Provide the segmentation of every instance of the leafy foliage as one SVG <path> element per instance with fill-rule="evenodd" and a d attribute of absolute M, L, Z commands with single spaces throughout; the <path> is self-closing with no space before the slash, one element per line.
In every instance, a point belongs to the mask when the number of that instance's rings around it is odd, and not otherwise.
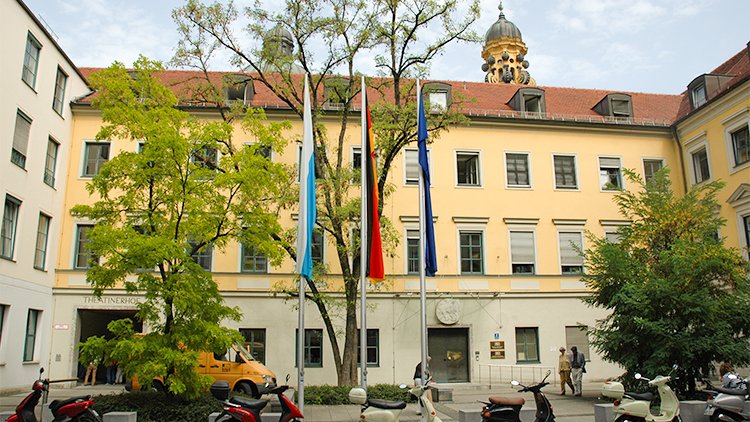
<path fill-rule="evenodd" d="M 179 421 L 190 422 L 205 422 L 209 414 L 222 411 L 222 403 L 208 394 L 202 394 L 191 400 L 185 400 L 177 397 L 156 392 L 133 392 L 124 394 L 94 396 L 94 409 L 101 415 L 111 412 L 122 411 L 138 411 L 138 420 L 145 422 Z"/>
<path fill-rule="evenodd" d="M 305 403 L 313 405 L 344 405 L 351 404 L 348 396 L 350 389 L 354 386 L 340 385 L 336 386 L 328 385 L 319 385 L 315 386 L 305 386 Z M 399 386 L 390 384 L 378 384 L 369 386 L 367 390 L 369 398 L 374 398 L 392 401 L 414 401 L 406 389 L 399 388 Z"/>
<path fill-rule="evenodd" d="M 226 120 L 198 119 L 177 108 L 178 98 L 154 75 L 163 70 L 161 64 L 141 57 L 130 72 L 120 62 L 91 76 L 90 81 L 96 91 L 93 106 L 101 111 L 104 123 L 96 139 L 132 142 L 133 146 L 113 157 L 87 185 L 94 203 L 77 205 L 71 210 L 74 216 L 96 222 L 87 246 L 92 258 L 87 277 L 98 296 L 107 288 L 123 286 L 128 293 L 143 294 L 137 315 L 152 331 L 144 336 L 133 334 L 132 323 L 122 322 L 109 325 L 115 337 L 110 346 L 113 357 L 122 364 L 127 375 L 145 379 L 162 377 L 170 392 L 187 398 L 195 397 L 209 386 L 209 378 L 196 373 L 197 351 L 225 351 L 232 341 L 240 338 L 239 333 L 220 326 L 224 320 L 239 320 L 240 310 L 226 306 L 211 273 L 200 266 L 193 256 L 223 248 L 232 239 L 253 245 L 277 264 L 284 253 L 275 239 L 281 231 L 277 212 L 290 176 L 285 168 L 256 153 L 257 147 L 236 147 L 232 141 L 236 127 Z M 266 124 L 264 112 L 257 110 L 246 110 L 236 106 L 229 111 L 242 131 L 273 149 L 280 150 L 286 141 L 281 134 L 289 123 Z M 127 152 L 136 150 L 136 142 L 143 142 L 139 152 Z"/>
<path fill-rule="evenodd" d="M 672 193 L 668 169 L 664 169 L 646 184 L 632 171 L 626 171 L 627 177 L 641 188 L 638 192 L 622 191 L 615 198 L 621 214 L 632 223 L 619 229 L 619 244 L 589 235 L 591 247 L 586 251 L 587 274 L 583 276 L 593 294 L 585 300 L 590 305 L 607 309 L 612 313 L 592 328 L 593 344 L 606 360 L 618 363 L 628 370 L 624 380 L 631 380 L 637 371 L 648 377 L 667 374 L 674 363 L 680 365 L 673 386 L 682 393 L 693 393 L 696 378 L 707 375 L 713 361 L 730 361 L 737 365 L 750 364 L 750 312 L 750 267 L 737 250 L 725 247 L 717 234 L 724 221 L 715 213 L 719 206 L 715 197 L 724 184 L 717 182 L 697 185 L 683 196 Z"/>

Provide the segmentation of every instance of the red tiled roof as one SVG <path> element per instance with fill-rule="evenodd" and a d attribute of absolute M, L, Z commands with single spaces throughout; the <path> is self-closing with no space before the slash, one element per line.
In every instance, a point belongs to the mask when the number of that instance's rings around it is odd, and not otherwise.
<path fill-rule="evenodd" d="M 713 93 L 708 102 L 735 87 L 736 85 L 750 76 L 750 42 L 747 48 L 743 49 L 713 70 L 710 74 L 717 75 L 727 75 L 733 77 L 725 84 L 724 84 L 718 92 Z M 692 112 L 689 95 L 687 91 L 683 93 L 676 121 L 682 119 Z"/>
<path fill-rule="evenodd" d="M 555 120 L 566 120 L 590 122 L 614 122 L 614 119 L 602 116 L 593 109 L 605 96 L 613 92 L 603 90 L 537 86 L 545 92 L 546 112 L 543 117 L 533 113 L 522 115 L 507 104 L 522 85 L 504 85 L 479 82 L 449 81 L 425 81 L 422 83 L 439 82 L 450 84 L 455 99 L 457 93 L 467 100 L 461 105 L 460 110 L 469 116 L 510 117 Z M 670 95 L 627 92 L 631 97 L 633 118 L 629 123 L 663 126 L 669 126 L 676 118 L 681 99 L 681 95 Z M 199 71 L 167 70 L 156 74 L 166 85 L 171 87 L 178 97 L 187 99 L 190 94 L 190 87 L 199 81 L 202 75 Z M 250 105 L 269 108 L 288 108 L 287 104 L 282 101 L 267 87 L 256 80 L 254 84 L 255 94 Z M 385 96 L 371 86 L 388 81 L 387 79 L 376 79 L 367 90 L 372 104 Z M 238 72 L 209 72 L 209 77 L 213 83 L 221 84 L 224 75 L 236 74 Z M 88 76 L 100 69 L 96 68 L 80 68 L 84 75 Z M 95 94 L 79 100 L 79 103 L 89 103 Z M 390 90 L 383 90 L 387 100 L 392 100 Z M 301 75 L 292 75 L 298 82 L 302 85 Z M 355 109 L 359 109 L 359 100 L 355 99 Z M 249 73 L 250 78 L 255 74 Z"/>

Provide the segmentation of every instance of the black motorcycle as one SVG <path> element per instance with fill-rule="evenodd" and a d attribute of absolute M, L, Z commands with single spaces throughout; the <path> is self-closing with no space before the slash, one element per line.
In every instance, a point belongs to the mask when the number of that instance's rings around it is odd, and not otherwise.
<path fill-rule="evenodd" d="M 526 401 L 522 398 L 489 397 L 489 402 L 481 402 L 485 405 L 482 410 L 481 414 L 483 422 L 521 422 L 520 417 L 521 409 Z M 512 385 L 517 386 L 521 386 L 520 392 L 533 392 L 536 404 L 536 413 L 535 422 L 551 422 L 555 420 L 551 404 L 544 394 L 541 389 L 550 384 L 545 381 L 552 372 L 548 371 L 541 383 L 530 386 L 525 386 L 516 381 L 512 381 Z"/>

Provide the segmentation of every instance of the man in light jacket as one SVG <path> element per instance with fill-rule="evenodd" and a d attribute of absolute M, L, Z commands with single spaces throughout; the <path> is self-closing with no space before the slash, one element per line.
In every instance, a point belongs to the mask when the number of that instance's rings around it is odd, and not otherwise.
<path fill-rule="evenodd" d="M 582 396 L 582 375 L 586 372 L 585 367 L 586 362 L 585 357 L 582 353 L 577 351 L 577 346 L 571 346 L 571 376 L 574 388 L 574 396 Z"/>

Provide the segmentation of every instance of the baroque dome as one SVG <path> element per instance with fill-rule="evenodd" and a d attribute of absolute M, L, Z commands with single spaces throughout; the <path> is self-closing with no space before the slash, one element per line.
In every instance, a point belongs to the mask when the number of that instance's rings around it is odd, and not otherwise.
<path fill-rule="evenodd" d="M 485 42 L 505 37 L 521 39 L 522 37 L 521 33 L 517 26 L 511 22 L 507 20 L 503 12 L 502 1 L 499 6 L 500 14 L 498 20 L 489 28 L 485 35 Z"/>

